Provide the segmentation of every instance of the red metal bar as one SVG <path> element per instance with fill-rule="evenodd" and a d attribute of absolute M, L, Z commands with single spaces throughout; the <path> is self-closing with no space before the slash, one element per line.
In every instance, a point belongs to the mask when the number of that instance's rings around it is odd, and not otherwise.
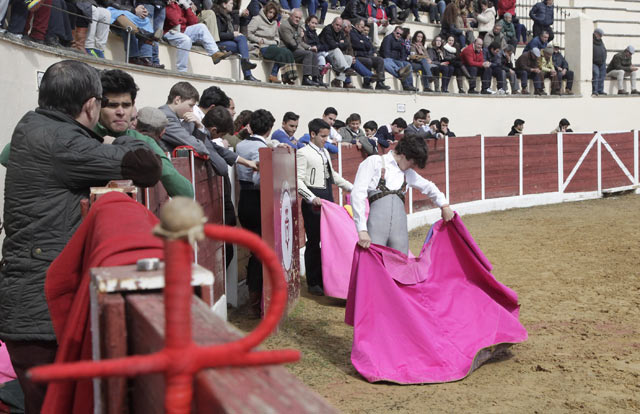
<path fill-rule="evenodd" d="M 193 394 L 192 377 L 200 369 L 214 367 L 263 365 L 298 361 L 300 357 L 299 351 L 293 350 L 263 351 L 252 352 L 276 327 L 286 308 L 287 294 L 284 273 L 276 254 L 255 234 L 239 228 L 207 224 L 204 231 L 207 237 L 245 246 L 256 253 L 265 266 L 273 287 L 272 302 L 265 317 L 253 332 L 240 340 L 217 346 L 200 347 L 192 342 L 190 308 L 192 289 L 190 285 L 191 275 L 191 247 L 185 239 L 165 240 L 166 271 L 165 294 L 166 340 L 164 349 L 154 354 L 101 361 L 83 361 L 37 367 L 29 371 L 33 381 L 48 381 L 65 379 L 113 376 L 134 376 L 151 373 L 165 372 L 167 391 L 165 407 L 167 413 L 176 414 L 189 413 Z"/>

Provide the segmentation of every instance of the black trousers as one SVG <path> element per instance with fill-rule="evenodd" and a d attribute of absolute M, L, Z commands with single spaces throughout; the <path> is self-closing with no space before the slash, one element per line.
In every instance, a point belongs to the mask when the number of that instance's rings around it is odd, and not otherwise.
<path fill-rule="evenodd" d="M 47 391 L 47 383 L 40 383 L 32 382 L 27 376 L 27 371 L 34 367 L 53 363 L 57 352 L 57 345 L 56 341 L 5 341 L 12 365 L 16 373 L 21 387 L 24 394 L 25 414 L 39 414 Z"/>
<path fill-rule="evenodd" d="M 231 183 L 228 175 L 223 175 L 224 195 L 224 203 L 225 221 L 225 225 L 232 226 L 236 226 L 237 222 L 235 209 L 232 201 L 231 188 Z M 233 244 L 229 243 L 225 243 L 226 268 L 231 262 L 233 258 L 234 254 Z"/>
<path fill-rule="evenodd" d="M 307 283 L 308 287 L 315 286 L 323 286 L 321 253 L 320 242 L 320 228 L 321 210 L 319 207 L 315 207 L 310 203 L 303 201 L 301 206 L 304 223 L 306 238 L 305 251 L 304 258 Z M 331 182 L 327 181 L 325 185 L 325 189 L 309 189 L 318 197 L 326 200 L 333 201 L 333 191 Z"/>
<path fill-rule="evenodd" d="M 261 236 L 261 219 L 260 196 L 260 191 L 256 189 L 241 189 L 240 193 L 238 209 L 238 217 L 243 228 Z M 253 252 L 249 259 L 247 269 L 247 284 L 249 292 L 258 293 L 262 293 L 263 277 L 262 265 Z"/>

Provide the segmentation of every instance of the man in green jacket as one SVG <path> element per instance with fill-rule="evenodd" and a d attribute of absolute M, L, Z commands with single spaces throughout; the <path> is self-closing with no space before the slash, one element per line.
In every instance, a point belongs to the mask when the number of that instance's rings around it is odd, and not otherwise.
<path fill-rule="evenodd" d="M 170 197 L 181 196 L 193 198 L 194 194 L 191 182 L 177 171 L 156 140 L 135 130 L 130 128 L 132 114 L 138 89 L 132 76 L 121 70 L 115 69 L 101 72 L 101 81 L 103 89 L 103 95 L 107 100 L 106 105 L 101 109 L 99 121 L 94 130 L 99 136 L 118 136 L 127 135 L 143 141 L 162 159 L 162 172 L 161 181 Z"/>
<path fill-rule="evenodd" d="M 617 79 L 618 94 L 623 95 L 629 95 L 629 93 L 624 86 L 624 78 L 627 77 L 630 79 L 631 87 L 631 94 L 638 95 L 640 92 L 636 88 L 636 77 L 638 68 L 632 65 L 632 55 L 635 51 L 635 47 L 629 44 L 625 50 L 614 55 L 607 69 L 607 76 L 611 78 Z"/>

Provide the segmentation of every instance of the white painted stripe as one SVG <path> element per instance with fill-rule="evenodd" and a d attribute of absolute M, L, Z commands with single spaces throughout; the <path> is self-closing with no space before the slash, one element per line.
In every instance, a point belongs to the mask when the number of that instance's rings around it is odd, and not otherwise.
<path fill-rule="evenodd" d="M 449 139 L 448 135 L 446 136 L 445 137 L 445 194 L 448 201 L 450 201 L 450 197 L 449 172 Z"/>
<path fill-rule="evenodd" d="M 410 186 L 409 191 L 409 214 L 412 214 L 413 212 L 413 190 Z"/>
<path fill-rule="evenodd" d="M 481 144 L 481 150 L 480 148 L 481 156 L 481 199 L 484 200 L 485 198 L 485 192 L 486 188 L 485 181 L 485 138 L 483 134 L 480 136 Z"/>
<path fill-rule="evenodd" d="M 519 194 L 521 197 L 524 193 L 523 192 L 523 135 L 519 133 Z"/>
<path fill-rule="evenodd" d="M 197 201 L 196 198 L 195 174 L 195 166 L 194 155 L 192 150 L 189 151 L 190 156 L 191 176 L 191 181 L 194 194 L 194 200 Z M 193 242 L 194 259 L 194 263 L 198 264 L 198 251 L 197 242 Z"/>
<path fill-rule="evenodd" d="M 564 179 L 563 156 L 563 134 L 558 132 L 557 137 L 557 143 L 558 165 L 558 191 L 562 193 L 564 189 L 563 186 Z"/>
<path fill-rule="evenodd" d="M 338 142 L 338 169 L 340 176 L 343 176 L 343 172 L 342 153 L 342 147 L 341 142 Z M 338 188 L 339 192 L 338 201 L 340 206 L 343 206 L 343 191 L 339 186 Z"/>
<path fill-rule="evenodd" d="M 597 153 L 597 186 L 598 184 L 597 191 L 598 195 L 602 194 L 602 152 L 601 150 L 602 146 L 601 144 L 602 140 L 600 133 L 596 133 L 596 137 L 598 138 Z"/>
<path fill-rule="evenodd" d="M 562 190 L 564 192 L 575 174 L 588 154 L 591 149 L 598 139 L 598 133 L 592 139 L 582 154 L 577 163 L 574 167 L 569 175 L 563 185 Z M 598 170 L 599 172 L 599 165 Z"/>
<path fill-rule="evenodd" d="M 607 150 L 612 156 L 618 165 L 622 170 L 630 181 L 633 183 L 635 182 L 633 177 L 626 167 L 622 162 L 615 152 L 604 138 L 601 137 L 602 146 L 603 144 Z"/>
<path fill-rule="evenodd" d="M 633 136 L 634 142 L 634 175 L 635 181 L 634 181 L 636 185 L 640 184 L 639 179 L 639 166 L 640 162 L 639 155 L 638 130 L 633 130 L 634 138 Z"/>

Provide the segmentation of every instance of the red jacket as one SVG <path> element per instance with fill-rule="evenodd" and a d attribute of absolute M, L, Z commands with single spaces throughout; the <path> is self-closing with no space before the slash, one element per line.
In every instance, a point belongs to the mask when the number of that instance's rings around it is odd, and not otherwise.
<path fill-rule="evenodd" d="M 164 25 L 164 33 L 166 33 L 170 30 L 179 25 L 181 33 L 185 31 L 186 27 L 199 23 L 196 16 L 190 8 L 185 10 L 176 3 L 171 3 L 166 6 L 166 15 Z"/>
<path fill-rule="evenodd" d="M 460 56 L 464 65 L 469 66 L 482 67 L 484 60 L 484 56 L 483 51 L 475 52 L 473 43 L 463 49 Z"/>
<path fill-rule="evenodd" d="M 498 8 L 497 12 L 498 16 L 502 16 L 504 13 L 508 12 L 513 16 L 515 16 L 515 10 L 516 0 L 499 0 L 498 3 Z"/>

